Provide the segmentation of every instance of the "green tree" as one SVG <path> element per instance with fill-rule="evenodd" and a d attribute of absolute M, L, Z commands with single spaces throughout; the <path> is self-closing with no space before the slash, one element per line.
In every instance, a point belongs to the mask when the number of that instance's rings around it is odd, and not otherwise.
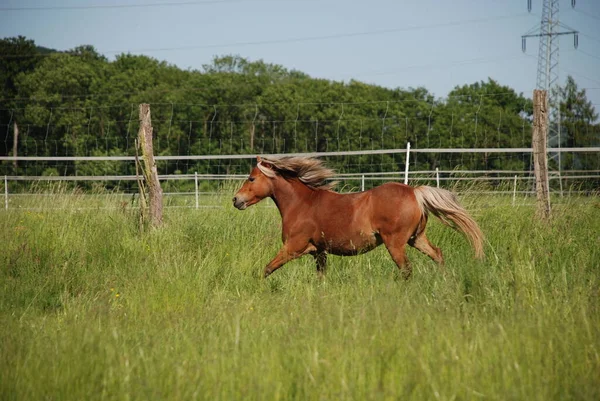
<path fill-rule="evenodd" d="M 600 131 L 595 123 L 598 119 L 598 115 L 592 103 L 587 98 L 585 89 L 579 89 L 573 77 L 569 75 L 564 86 L 560 86 L 556 88 L 554 93 L 560 112 L 560 145 L 563 147 L 587 147 L 600 145 Z M 596 153 L 563 153 L 561 156 L 561 169 L 600 169 L 600 161 Z M 553 138 L 556 142 L 549 144 L 555 147 L 558 143 L 558 138 Z"/>
<path fill-rule="evenodd" d="M 13 129 L 19 121 L 22 115 L 21 110 L 22 104 L 17 97 L 17 91 L 16 82 L 20 74 L 24 74 L 33 70 L 41 59 L 41 56 L 33 40 L 29 40 L 22 36 L 0 39 L 0 83 L 1 87 L 0 102 L 0 132 L 6 132 L 6 137 L 4 141 L 0 141 L 0 155 L 8 155 L 11 151 L 14 132 Z M 9 131 L 12 135 L 9 139 Z"/>
<path fill-rule="evenodd" d="M 19 118 L 27 123 L 30 155 L 133 155 L 137 129 L 138 104 L 151 103 L 156 153 L 160 155 L 211 155 L 245 153 L 273 153 L 404 148 L 409 141 L 413 148 L 527 147 L 530 143 L 531 100 L 490 79 L 455 88 L 446 99 L 437 99 L 425 88 L 387 88 L 355 81 L 343 82 L 312 78 L 306 74 L 260 60 L 254 62 L 234 54 L 216 57 L 201 70 L 182 70 L 170 64 L 146 56 L 122 54 L 110 62 L 91 46 L 84 45 L 64 52 L 34 58 L 35 64 L 15 67 L 10 79 L 10 99 L 28 99 L 21 104 L 15 103 L 5 109 L 21 110 Z M 526 154 L 508 157 L 482 154 L 466 155 L 413 153 L 411 164 L 418 170 L 437 168 L 447 169 L 527 169 L 530 157 Z M 332 158 L 329 162 L 342 172 L 399 171 L 404 167 L 404 155 L 364 155 L 350 159 Z M 160 162 L 159 167 L 162 174 L 197 171 L 215 174 L 244 171 L 246 161 Z M 132 163 L 68 163 L 62 166 L 46 165 L 62 174 L 135 174 Z M 25 52 L 39 52 L 31 41 L 21 38 L 16 41 L 26 47 Z"/>
<path fill-rule="evenodd" d="M 57 53 L 44 58 L 33 72 L 21 75 L 18 80 L 19 97 L 32 99 L 25 108 L 24 117 L 33 125 L 41 129 L 31 131 L 30 136 L 34 139 L 44 141 L 57 141 L 61 144 L 54 147 L 60 149 L 57 155 L 73 153 L 85 154 L 85 149 L 81 148 L 86 136 L 90 134 L 83 127 L 88 128 L 90 99 L 87 95 L 91 93 L 97 93 L 101 87 L 104 79 L 103 60 L 92 61 L 66 53 Z"/>
<path fill-rule="evenodd" d="M 446 139 L 441 141 L 443 147 L 468 148 L 498 148 L 529 147 L 531 140 L 531 133 L 529 129 L 533 109 L 531 100 L 490 78 L 487 82 L 483 81 L 457 87 L 450 92 L 445 103 L 440 109 L 440 116 L 436 122 L 440 125 L 436 127 Z M 443 158 L 448 168 L 481 169 L 511 169 L 520 170 L 527 169 L 529 165 L 529 158 L 528 154 L 518 155 L 495 155 L 483 153 L 461 156 L 459 160 L 450 155 Z"/>

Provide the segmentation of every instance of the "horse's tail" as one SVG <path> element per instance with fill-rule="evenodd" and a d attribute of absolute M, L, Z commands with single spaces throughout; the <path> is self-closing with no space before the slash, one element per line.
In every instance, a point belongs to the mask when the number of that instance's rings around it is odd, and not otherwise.
<path fill-rule="evenodd" d="M 420 186 L 413 189 L 419 206 L 423 214 L 426 215 L 431 212 L 445 224 L 459 231 L 463 232 L 473 247 L 477 258 L 483 258 L 484 254 L 483 247 L 483 235 L 478 225 L 467 212 L 459 203 L 455 195 L 451 192 L 447 190 L 428 186 Z"/>

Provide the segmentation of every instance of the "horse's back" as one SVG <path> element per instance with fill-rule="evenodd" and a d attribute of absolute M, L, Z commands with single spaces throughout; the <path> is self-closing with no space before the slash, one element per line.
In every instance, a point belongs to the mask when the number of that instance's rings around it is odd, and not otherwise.
<path fill-rule="evenodd" d="M 390 225 L 407 224 L 411 226 L 417 224 L 422 216 L 417 203 L 413 188 L 407 185 L 398 183 L 386 183 L 369 190 L 357 193 L 347 194 L 341 194 L 333 192 L 324 193 L 315 210 L 320 216 L 319 220 L 328 224 L 349 229 L 356 227 L 363 229 L 370 227 L 374 232 Z"/>
<path fill-rule="evenodd" d="M 366 192 L 370 192 L 375 195 L 382 198 L 387 197 L 393 197 L 397 199 L 399 197 L 403 198 L 408 197 L 414 197 L 414 188 L 408 185 L 400 183 L 394 182 L 389 182 L 373 188 Z"/>
<path fill-rule="evenodd" d="M 369 196 L 372 200 L 373 206 L 379 208 L 386 208 L 386 206 L 397 208 L 415 202 L 416 205 L 416 199 L 414 195 L 414 188 L 405 184 L 393 182 L 388 182 L 364 192 L 369 194 Z"/>
<path fill-rule="evenodd" d="M 405 184 L 390 182 L 362 192 L 347 194 L 342 194 L 329 191 L 323 193 L 319 203 L 321 211 L 326 210 L 330 212 L 343 214 L 348 217 L 352 214 L 356 213 L 372 215 L 374 211 L 377 214 L 388 211 L 393 214 L 397 214 L 401 209 L 414 210 L 418 207 L 414 192 L 414 188 Z"/>

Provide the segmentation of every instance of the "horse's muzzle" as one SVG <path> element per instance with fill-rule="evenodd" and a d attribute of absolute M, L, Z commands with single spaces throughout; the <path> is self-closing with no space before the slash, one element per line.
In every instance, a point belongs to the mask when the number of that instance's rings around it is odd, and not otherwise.
<path fill-rule="evenodd" d="M 245 202 L 236 197 L 235 196 L 232 200 L 233 202 L 234 207 L 235 207 L 240 210 L 244 210 L 247 206 L 247 202 Z"/>

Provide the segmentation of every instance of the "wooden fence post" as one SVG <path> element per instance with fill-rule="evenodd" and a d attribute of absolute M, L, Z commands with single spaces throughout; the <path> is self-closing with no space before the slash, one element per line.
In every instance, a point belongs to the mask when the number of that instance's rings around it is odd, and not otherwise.
<path fill-rule="evenodd" d="M 195 179 L 195 208 L 198 209 L 199 207 L 199 189 L 198 174 L 196 171 L 194 175 Z"/>
<path fill-rule="evenodd" d="M 409 165 L 410 155 L 410 142 L 407 143 L 406 160 L 405 167 L 404 184 L 408 184 Z"/>
<path fill-rule="evenodd" d="M 547 133 L 548 127 L 547 92 L 543 90 L 534 90 L 533 95 L 534 117 L 532 135 L 532 148 L 534 163 L 534 171 L 536 182 L 537 212 L 536 213 L 539 218 L 546 220 L 550 218 L 551 210 L 549 190 L 548 165 L 547 154 Z"/>
<path fill-rule="evenodd" d="M 153 144 L 152 139 L 153 129 L 151 123 L 150 104 L 140 104 L 139 111 L 140 128 L 138 134 L 138 143 L 141 148 L 144 161 L 144 166 L 143 173 L 148 191 L 148 197 L 150 220 L 151 226 L 156 227 L 162 225 L 162 212 L 163 208 L 162 191 L 159 179 L 156 165 L 153 153 Z"/>

